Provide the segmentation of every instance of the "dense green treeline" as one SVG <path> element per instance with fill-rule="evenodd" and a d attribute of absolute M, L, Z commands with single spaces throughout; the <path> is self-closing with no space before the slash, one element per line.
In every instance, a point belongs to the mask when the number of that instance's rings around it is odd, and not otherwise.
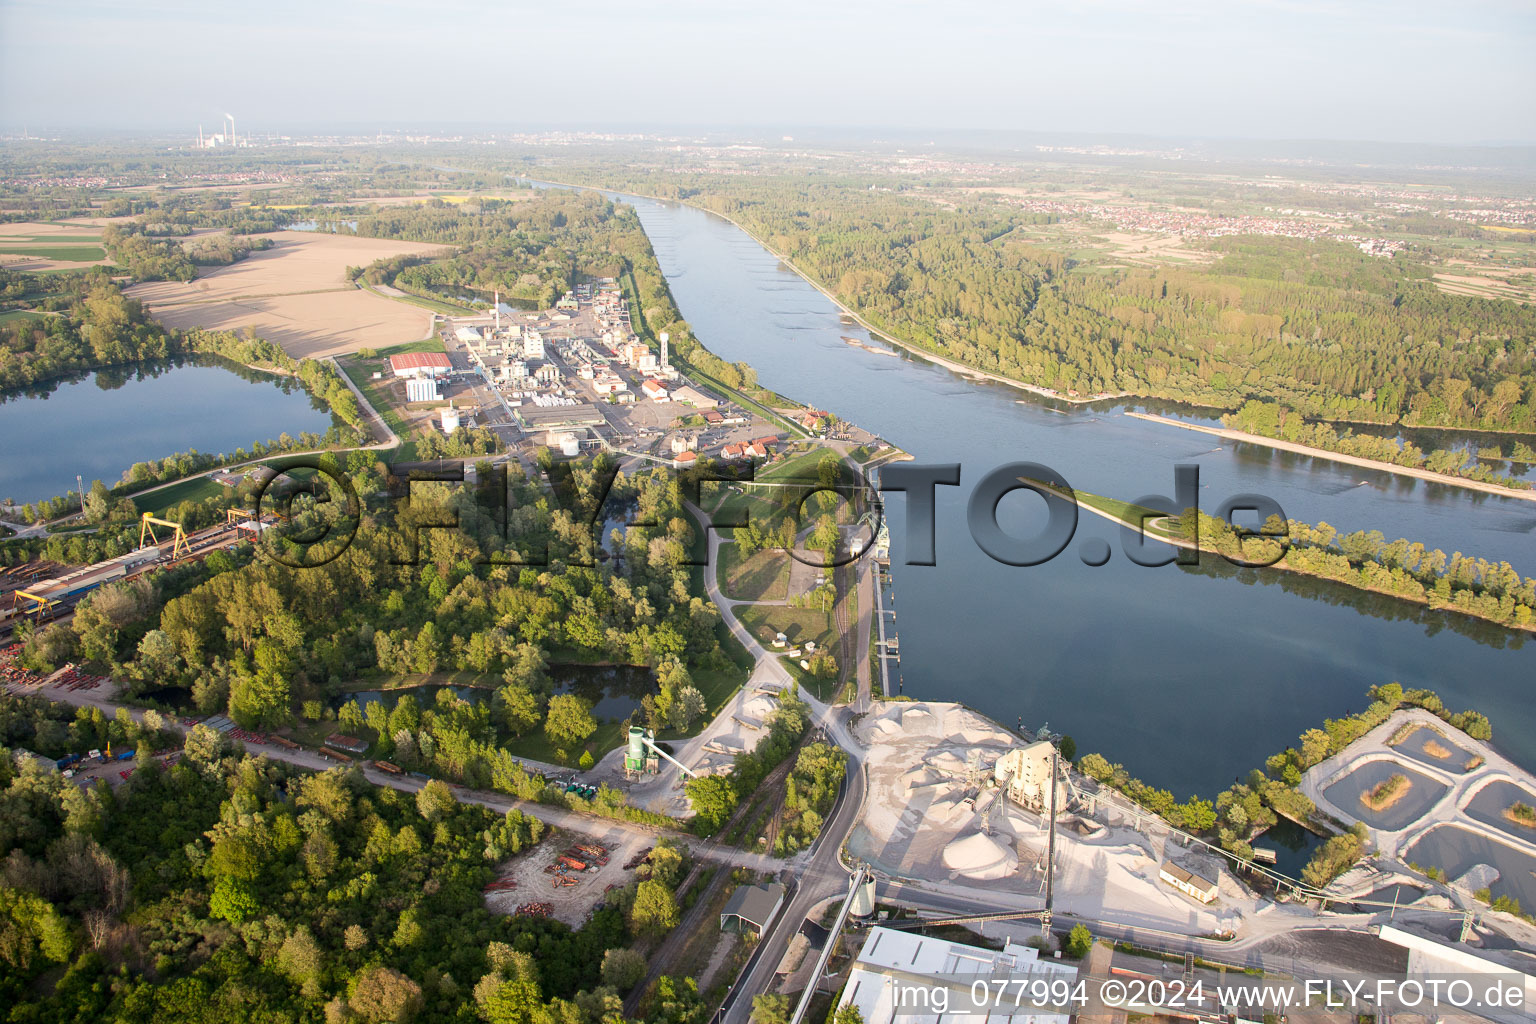
<path fill-rule="evenodd" d="M 436 781 L 415 794 L 372 788 L 353 770 L 312 775 L 260 758 L 238 757 L 212 729 L 196 728 L 175 765 L 141 754 L 126 783 L 82 788 L 54 773 L 15 767 L 7 749 L 0 765 L 0 1003 L 7 1021 L 548 1021 L 554 1024 L 619 1024 L 618 991 L 606 985 L 605 954 L 654 927 L 637 892 L 648 884 L 669 900 L 686 864 L 667 847 L 577 932 L 554 920 L 491 915 L 480 894 L 496 863 L 538 843 L 545 829 L 539 821 L 515 810 L 503 815 L 459 801 Z M 37 723 L 66 728 L 36 702 L 5 697 L 0 708 L 0 734 L 17 746 L 41 746 Z M 167 738 L 142 732 L 133 740 L 143 747 Z"/>
<path fill-rule="evenodd" d="M 1148 785 L 1096 752 L 1082 756 L 1076 765 L 1084 774 L 1120 792 L 1178 828 L 1207 837 L 1240 860 L 1252 860 L 1251 839 L 1283 816 L 1305 824 L 1316 812 L 1313 803 L 1299 788 L 1303 772 L 1339 753 L 1402 707 L 1425 709 L 1475 739 L 1489 740 L 1493 733 L 1488 719 L 1476 711 L 1450 712 L 1436 694 L 1428 690 L 1405 690 L 1396 682 L 1370 688 L 1371 702 L 1364 711 L 1339 719 L 1326 719 L 1322 728 L 1308 729 L 1294 745 L 1266 759 L 1264 769 L 1253 769 L 1245 781 L 1234 784 L 1211 801 L 1194 794 L 1182 804 L 1169 791 Z M 1302 879 L 1320 888 L 1350 866 L 1361 850 L 1357 845 L 1337 844 L 1318 849 L 1316 866 L 1309 865 Z"/>
<path fill-rule="evenodd" d="M 601 183 L 682 198 L 735 219 L 878 327 L 906 342 L 1000 375 L 1080 396 L 1122 392 L 1234 409 L 1250 397 L 1281 401 L 1310 417 L 1536 432 L 1536 310 L 1520 304 L 1445 294 L 1409 256 L 1381 260 L 1338 242 L 1238 236 L 1210 243 L 1224 257 L 1205 269 L 1080 268 L 1024 238 L 1031 215 L 978 200 L 947 207 L 897 194 L 817 181 L 679 175 L 635 182 L 598 173 Z"/>
<path fill-rule="evenodd" d="M 1178 527 L 1186 539 L 1198 534 L 1200 547 L 1217 552 L 1237 563 L 1270 565 L 1423 604 L 1469 614 L 1511 627 L 1526 629 L 1536 626 L 1536 577 L 1524 577 L 1507 561 L 1495 562 L 1457 552 L 1451 554 L 1400 538 L 1389 543 L 1380 531 L 1357 531 L 1343 535 L 1324 521 L 1315 526 L 1294 520 L 1282 523 L 1272 518 L 1259 534 L 1235 529 L 1222 519 L 1199 513 L 1197 523 L 1187 510 Z"/>
<path fill-rule="evenodd" d="M 1437 449 L 1426 453 L 1416 446 L 1394 438 L 1339 430 L 1327 422 L 1310 422 L 1294 410 L 1281 404 L 1249 400 L 1238 410 L 1223 417 L 1223 422 L 1234 429 L 1293 442 L 1328 451 L 1497 484 L 1518 489 L 1530 489 L 1530 481 L 1497 473 L 1464 451 Z M 1514 447 L 1515 455 L 1525 461 L 1536 459 L 1536 454 L 1525 441 L 1516 441 Z M 1503 381 L 1494 390 L 1518 388 L 1514 381 Z"/>
<path fill-rule="evenodd" d="M 196 275 L 196 268 L 184 248 L 176 241 L 156 239 L 143 232 L 141 225 L 133 224 L 122 226 L 109 223 L 102 231 L 102 244 L 111 260 L 138 281 L 191 281 Z"/>
<path fill-rule="evenodd" d="M 715 636 L 718 612 L 691 592 L 687 555 L 692 529 L 683 511 L 677 482 L 664 471 L 617 478 L 607 499 L 634 503 L 641 526 L 627 528 L 622 572 L 597 559 L 593 524 L 612 467 L 583 461 L 572 468 L 567 487 L 552 495 L 519 476 L 509 482 L 510 502 L 499 506 L 491 472 L 481 488 L 449 490 L 446 485 L 413 482 L 407 499 L 361 516 L 352 545 L 325 563 L 299 570 L 241 553 L 211 557 L 184 576 L 106 588 L 81 603 L 71 623 L 49 625 L 28 641 L 23 657 L 39 669 L 81 659 L 123 678 L 130 693 L 186 691 L 185 700 L 205 713 L 225 710 L 244 725 L 269 727 L 290 723 L 309 702 L 322 702 L 353 680 L 382 674 L 462 671 L 503 679 L 492 710 L 470 710 L 448 730 L 434 729 L 434 761 L 471 783 L 488 784 L 495 765 L 487 761 L 497 740 L 528 728 L 518 717 L 530 696 L 542 705 L 555 695 L 545 668 L 553 660 L 608 661 L 647 666 L 675 676 L 675 665 L 729 672 L 730 664 Z M 383 486 L 384 476 L 365 453 L 355 452 L 346 463 L 356 490 L 367 495 Z M 345 519 L 345 500 L 300 513 L 286 528 L 298 534 Z M 398 722 L 379 733 L 381 749 L 393 753 Z M 280 553 L 286 541 L 263 539 Z M 586 734 L 568 744 L 575 755 Z"/>

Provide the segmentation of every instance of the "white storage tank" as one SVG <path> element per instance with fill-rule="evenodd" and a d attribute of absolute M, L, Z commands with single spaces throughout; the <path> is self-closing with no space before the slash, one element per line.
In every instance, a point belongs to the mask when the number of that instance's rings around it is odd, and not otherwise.
<path fill-rule="evenodd" d="M 445 434 L 451 434 L 461 426 L 460 416 L 457 410 L 451 406 L 442 409 L 442 428 Z"/>

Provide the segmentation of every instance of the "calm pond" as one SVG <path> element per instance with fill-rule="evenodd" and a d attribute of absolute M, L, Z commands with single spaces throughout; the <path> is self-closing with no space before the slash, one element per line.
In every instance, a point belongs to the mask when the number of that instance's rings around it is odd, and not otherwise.
<path fill-rule="evenodd" d="M 4 439 L 0 471 L 0 497 L 27 504 L 74 490 L 78 474 L 88 487 L 95 478 L 112 487 L 134 463 L 194 450 L 221 454 L 301 432 L 324 433 L 333 424 L 329 411 L 292 379 L 252 371 L 220 359 L 200 357 L 96 371 L 0 396 L 0 438 Z"/>

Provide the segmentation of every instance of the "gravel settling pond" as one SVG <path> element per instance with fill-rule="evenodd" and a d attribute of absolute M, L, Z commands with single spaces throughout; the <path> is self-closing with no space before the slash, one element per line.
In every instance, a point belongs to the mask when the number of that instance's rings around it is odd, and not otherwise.
<path fill-rule="evenodd" d="M 1422 763 L 1441 770 L 1464 773 L 1480 765 L 1483 759 L 1453 742 L 1443 734 L 1427 726 L 1418 725 L 1402 741 L 1393 745 L 1395 750 Z"/>
<path fill-rule="evenodd" d="M 1443 797 L 1449 787 L 1394 760 L 1384 759 L 1365 763 L 1323 791 L 1326 798 L 1336 806 L 1374 829 L 1389 832 L 1398 831 L 1414 823 Z M 1403 775 L 1410 785 L 1385 806 L 1374 809 L 1365 802 L 1366 795 L 1395 775 Z"/>
<path fill-rule="evenodd" d="M 1515 838 L 1530 842 L 1536 842 L 1536 826 L 1523 825 L 1506 816 L 1506 812 L 1517 802 L 1536 809 L 1536 795 L 1524 788 L 1504 780 L 1495 780 L 1482 788 L 1466 806 L 1465 811 L 1469 816 Z"/>
<path fill-rule="evenodd" d="M 1494 896 L 1507 896 L 1519 900 L 1522 907 L 1536 907 L 1536 858 L 1515 848 L 1456 825 L 1441 825 L 1429 830 L 1406 851 L 1406 858 L 1422 867 L 1435 867 L 1444 871 L 1453 880 L 1478 865 L 1491 865 L 1498 873 L 1498 878 L 1487 884 Z"/>

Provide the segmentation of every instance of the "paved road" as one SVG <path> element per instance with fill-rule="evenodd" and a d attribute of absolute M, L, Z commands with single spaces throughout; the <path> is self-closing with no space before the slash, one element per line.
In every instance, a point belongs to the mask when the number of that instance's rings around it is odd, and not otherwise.
<path fill-rule="evenodd" d="M 733 1001 L 723 1016 L 723 1024 L 745 1024 L 750 1015 L 752 996 L 769 990 L 787 946 L 811 910 L 822 901 L 845 894 L 849 875 L 840 858 L 841 848 L 862 812 L 867 792 L 867 777 L 864 762 L 865 748 L 852 738 L 846 711 L 828 706 L 802 690 L 801 697 L 810 706 L 815 723 L 849 756 L 849 770 L 842 790 L 813 846 L 790 861 L 789 873 L 794 892 L 787 905 L 759 941 L 757 950 L 733 991 Z M 732 603 L 722 596 L 716 576 L 720 538 L 716 532 L 708 533 L 709 564 L 704 574 L 708 595 L 720 611 L 723 621 L 756 662 L 748 684 L 788 685 L 792 679 L 778 657 L 765 649 L 736 618 Z M 707 519 L 702 510 L 690 504 L 687 508 L 704 529 Z"/>

